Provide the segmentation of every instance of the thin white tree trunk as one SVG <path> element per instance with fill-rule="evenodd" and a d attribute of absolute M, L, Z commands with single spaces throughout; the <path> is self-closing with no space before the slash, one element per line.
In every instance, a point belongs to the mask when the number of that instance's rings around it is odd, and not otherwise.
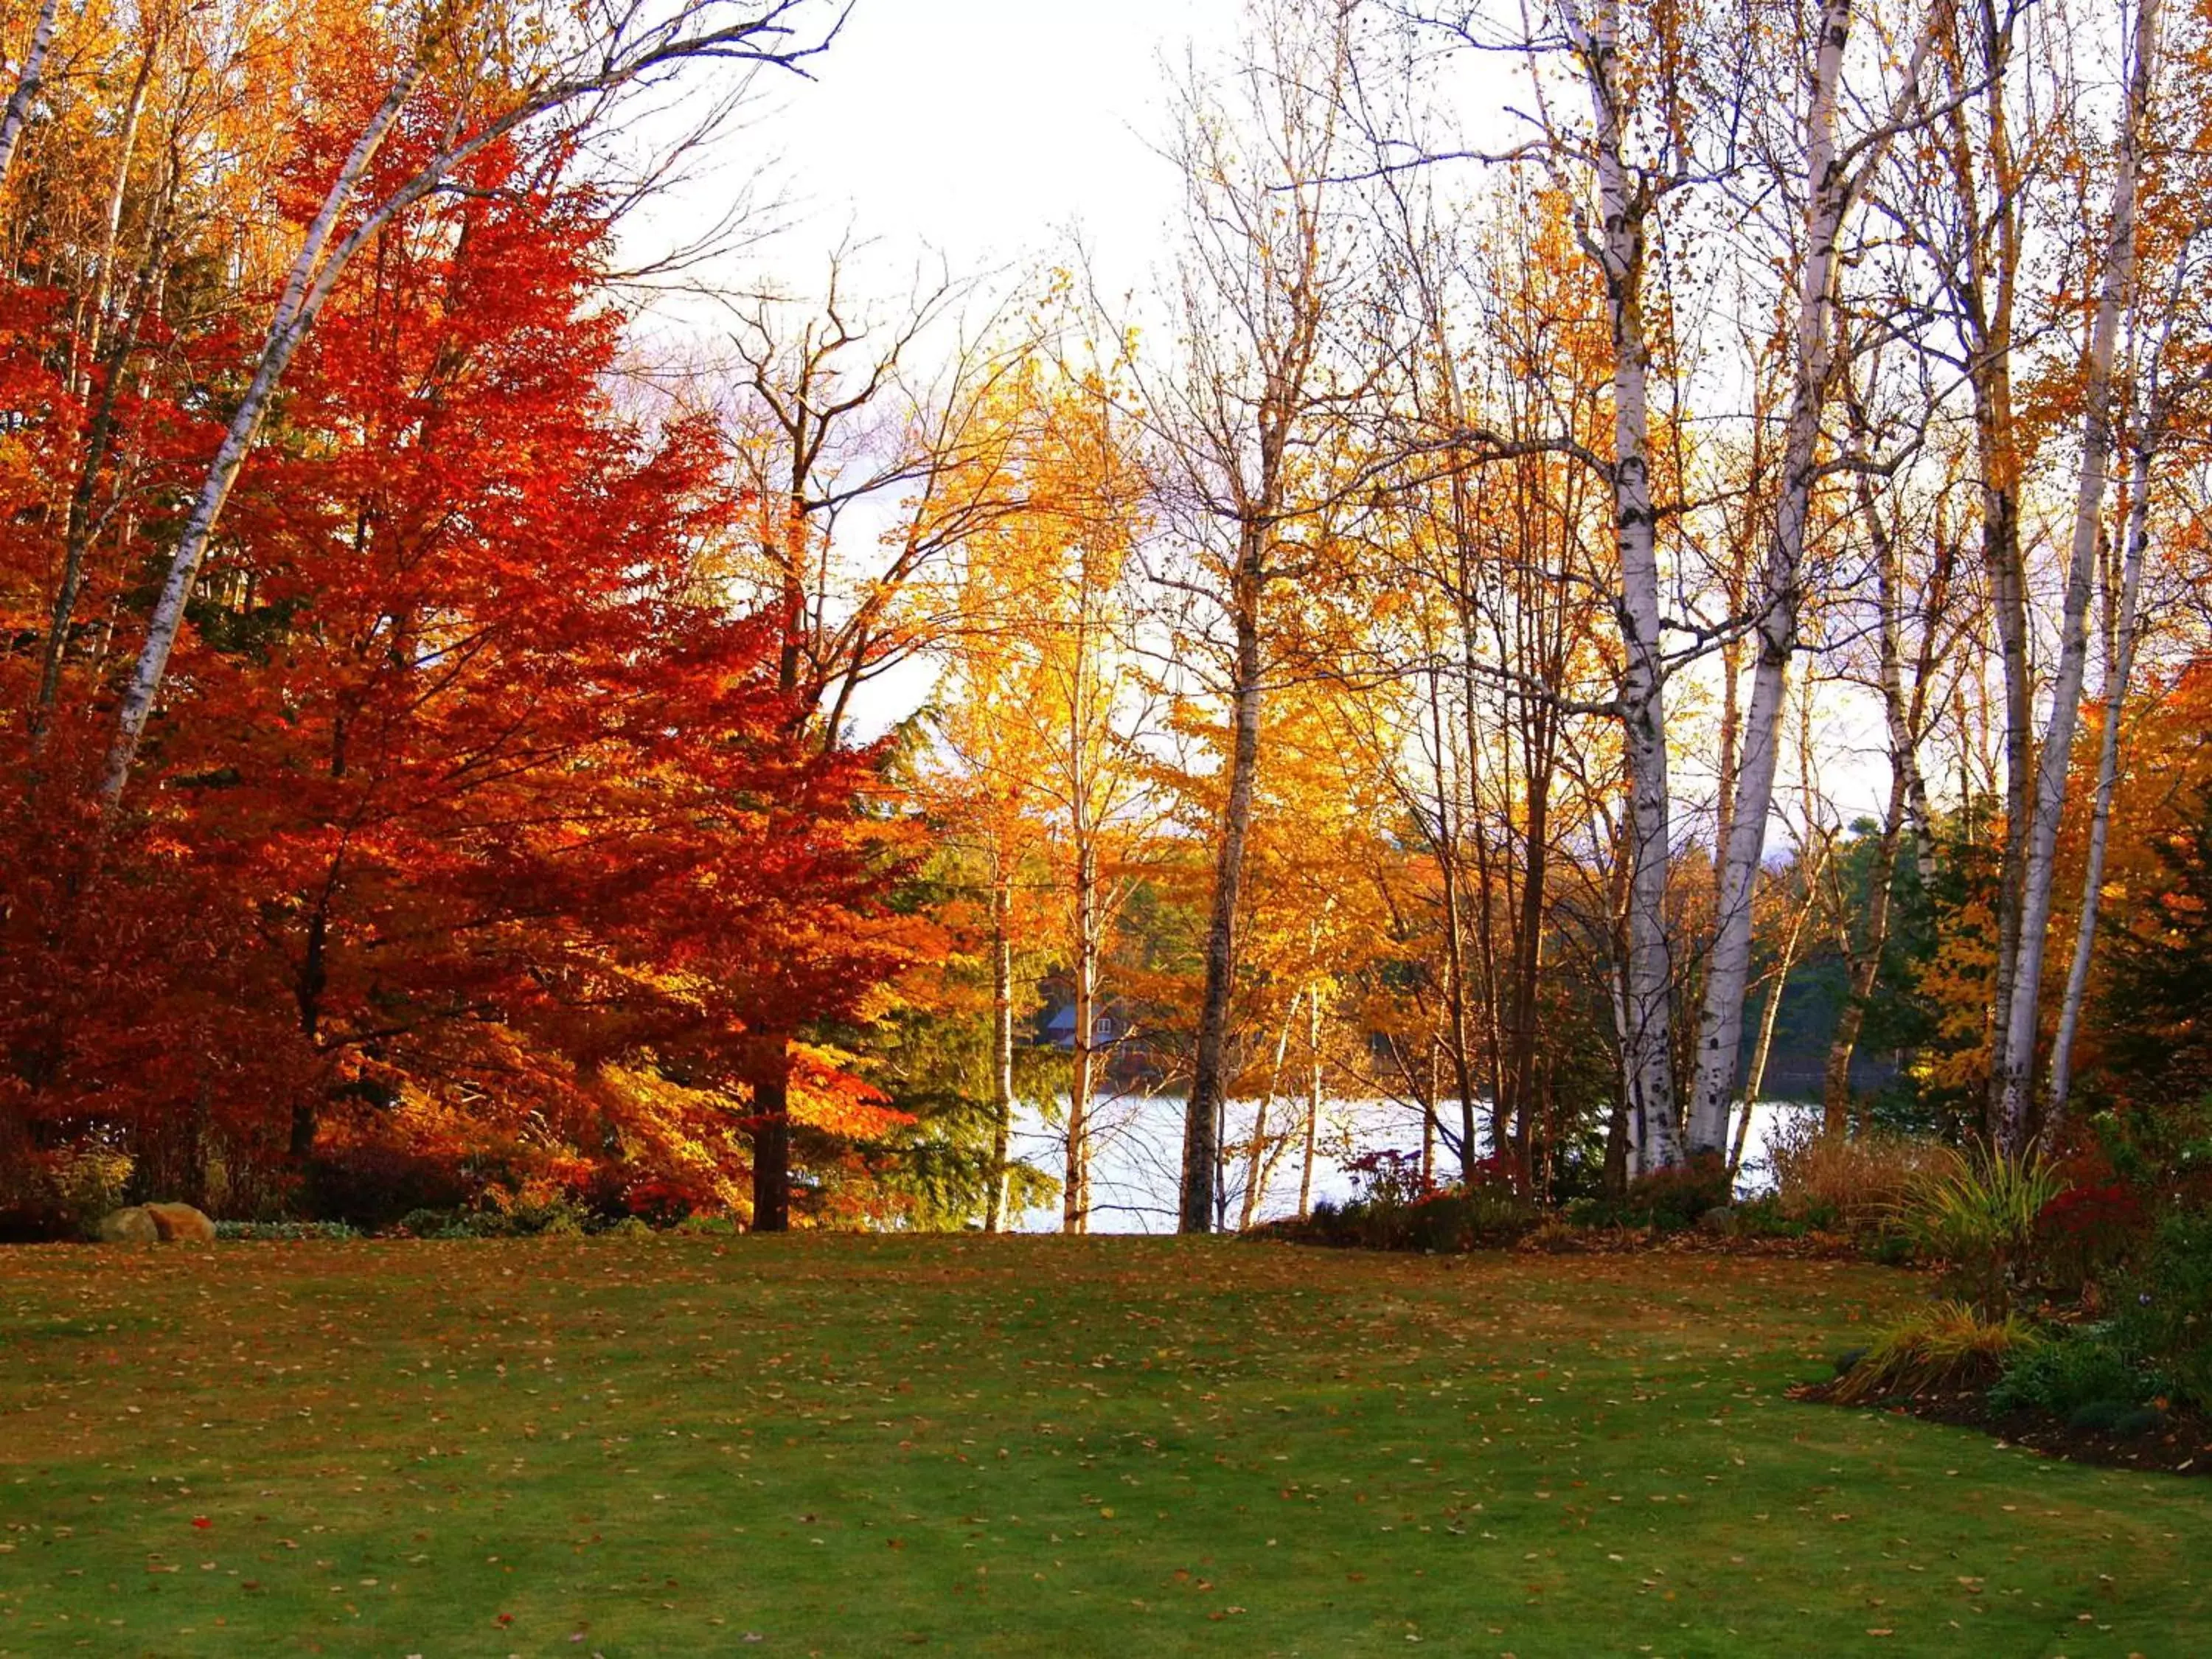
<path fill-rule="evenodd" d="M 17 82 L 0 119 L 0 186 L 4 186 L 33 106 L 42 87 L 45 66 L 57 27 L 59 0 L 43 0 Z"/>
<path fill-rule="evenodd" d="M 1808 876 L 1807 892 L 1788 932 L 1771 981 L 1771 988 L 1764 1002 L 1758 1036 L 1746 1076 L 1742 1109 L 1738 1114 L 1727 1165 L 1731 1185 L 1741 1170 L 1747 1146 L 1752 1109 L 1758 1099 L 1770 1059 L 1783 994 L 1798 959 L 1805 929 L 1816 905 L 1818 885 L 1825 878 L 1831 847 L 1825 842 Z"/>
<path fill-rule="evenodd" d="M 571 66 L 576 72 L 555 76 L 496 115 L 466 131 L 457 110 L 436 149 L 419 169 L 360 215 L 350 231 L 339 238 L 339 222 L 355 207 L 367 172 L 435 58 L 447 55 L 451 19 L 433 20 L 392 87 L 368 118 L 302 240 L 265 334 L 253 373 L 211 461 L 171 558 L 138 658 L 119 703 L 117 727 L 98 792 L 105 829 L 115 817 L 216 523 L 285 372 L 353 257 L 387 224 L 441 185 L 453 171 L 526 124 L 554 110 L 597 98 L 692 58 L 791 66 L 827 46 L 793 44 L 790 19 L 801 0 L 766 0 L 717 27 L 718 9 L 701 0 L 657 22 L 628 13 L 610 34 L 592 40 Z M 12 151 L 15 101 L 11 100 L 8 123 L 0 123 L 0 168 Z"/>
<path fill-rule="evenodd" d="M 1596 138 L 1594 158 L 1601 218 L 1596 248 L 1612 331 L 1614 444 L 1613 478 L 1620 575 L 1616 607 L 1626 657 L 1619 698 L 1630 800 L 1630 866 L 1622 1039 L 1632 1122 L 1638 1126 L 1639 1160 L 1652 1167 L 1680 1161 L 1670 1049 L 1671 956 L 1666 907 L 1670 828 L 1659 576 L 1649 470 L 1648 350 L 1640 292 L 1646 265 L 1645 194 L 1624 157 L 1626 112 L 1619 64 L 1620 19 L 1620 0 L 1594 0 L 1586 15 L 1578 0 L 1564 0 L 1563 9 L 1589 90 Z"/>
<path fill-rule="evenodd" d="M 117 142 L 117 156 L 103 218 L 101 246 L 95 262 L 93 284 L 86 304 L 84 337 L 74 379 L 76 394 L 82 398 L 88 390 L 92 367 L 99 359 L 103 343 L 123 213 L 143 107 L 161 40 L 156 25 L 145 22 L 146 38 L 140 62 L 126 105 Z"/>
<path fill-rule="evenodd" d="M 2085 865 L 2080 919 L 2050 1065 L 2048 1130 L 2063 1121 L 2070 1088 L 2072 1050 L 2079 1026 L 2094 952 L 2119 751 L 2121 721 L 2138 639 L 2138 612 L 2141 578 L 2148 533 L 2148 499 L 2153 438 L 2145 431 L 2136 446 L 2131 474 L 2131 490 L 2112 657 L 2106 664 L 2097 786 Z"/>
<path fill-rule="evenodd" d="M 1318 995 L 1309 999 L 1308 1014 L 1309 1077 L 1297 1217 L 1303 1221 L 1310 1213 L 1318 1128 L 1322 1101 L 1322 1066 L 1320 1046 L 1320 1005 Z M 1428 1114 L 1427 1123 L 1433 1127 L 1433 1112 Z"/>
<path fill-rule="evenodd" d="M 1847 1131 L 1851 1104 L 1850 1067 L 1887 944 L 1898 849 L 1908 820 L 1914 820 L 1917 856 L 1923 881 L 1933 880 L 1933 857 L 1926 821 L 1924 785 L 1919 785 L 1918 818 L 1915 820 L 1914 790 L 1918 781 L 1913 706 L 1908 704 L 1902 681 L 1902 574 L 1897 543 L 1885 525 L 1869 479 L 1863 472 L 1859 480 L 1859 506 L 1876 554 L 1878 678 L 1882 699 L 1891 773 L 1891 787 L 1869 874 L 1863 931 L 1847 914 L 1834 919 L 1848 973 L 1845 1000 L 1833 1033 L 1823 1078 L 1823 1134 L 1841 1135 Z M 1924 672 L 1916 677 L 1916 703 L 1927 678 Z"/>
<path fill-rule="evenodd" d="M 2075 514 L 2051 708 L 2036 769 L 2034 801 L 2027 848 L 2019 955 L 2008 1007 L 2000 1012 L 2006 1028 L 1997 1098 L 1996 1139 L 2008 1152 L 2021 1149 L 2028 1136 L 2043 963 L 2051 917 L 2056 850 L 2086 669 L 2087 616 L 2112 440 L 2111 410 L 2112 369 L 2123 312 L 2132 283 L 2136 244 L 2136 199 L 2140 138 L 2148 108 L 2157 49 L 2159 0 L 2138 0 L 2130 78 L 2118 149 L 2102 281 L 2087 366 Z"/>
<path fill-rule="evenodd" d="M 1288 1045 L 1302 991 L 1294 994 L 1279 1030 L 1267 1088 L 1257 1109 L 1252 1138 L 1248 1147 L 1245 1188 L 1240 1207 L 1239 1231 L 1249 1231 L 1256 1217 L 1266 1183 L 1266 1171 L 1273 1162 L 1267 1158 L 1267 1134 L 1268 1115 L 1279 1091 Z"/>
<path fill-rule="evenodd" d="M 1734 1099 L 1752 954 L 1753 899 L 1763 854 L 1778 757 L 1780 726 L 1789 663 L 1796 646 L 1802 556 L 1819 470 L 1818 440 L 1834 348 L 1832 319 L 1838 241 L 1852 193 L 1835 141 L 1836 107 L 1853 0 L 1824 0 L 1808 126 L 1802 258 L 1799 274 L 1793 395 L 1786 431 L 1777 524 L 1763 579 L 1754 636 L 1758 651 L 1742 742 L 1698 1044 L 1687 1135 L 1692 1155 L 1725 1152 L 1729 1114 Z"/>
<path fill-rule="evenodd" d="M 365 225 L 333 250 L 331 241 L 369 167 L 425 72 L 420 61 L 409 64 L 367 122 L 303 239 L 266 333 L 256 370 L 225 431 L 170 562 L 137 663 L 127 684 L 100 790 L 104 812 L 112 817 L 120 801 L 184 618 L 185 608 L 220 513 L 253 443 L 272 395 L 351 253 L 364 240 Z M 419 199 L 432 180 L 409 199 Z"/>

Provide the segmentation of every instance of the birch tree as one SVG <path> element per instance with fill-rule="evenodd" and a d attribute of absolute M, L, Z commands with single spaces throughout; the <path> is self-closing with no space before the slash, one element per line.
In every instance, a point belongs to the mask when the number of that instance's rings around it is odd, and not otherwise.
<path fill-rule="evenodd" d="M 1202 946 L 1204 970 L 1182 1151 L 1179 1224 L 1184 1231 L 1207 1232 L 1216 1225 L 1220 1115 L 1235 1066 L 1230 1043 L 1239 904 L 1257 797 L 1262 711 L 1272 671 L 1270 636 L 1275 587 L 1297 554 L 1298 533 L 1351 401 L 1329 344 L 1353 302 L 1358 277 L 1345 186 L 1334 179 L 1346 143 L 1341 123 L 1353 47 L 1351 0 L 1266 0 L 1255 9 L 1249 60 L 1237 69 L 1233 105 L 1194 85 L 1186 91 L 1178 150 L 1188 194 L 1179 298 L 1182 378 L 1152 400 L 1158 410 L 1168 490 L 1190 551 L 1189 575 L 1167 578 L 1193 641 L 1212 655 L 1232 733 Z"/>
<path fill-rule="evenodd" d="M 1998 1017 L 2006 1034 L 1993 1081 L 1996 1092 L 1996 1141 L 2011 1151 L 2022 1147 L 2033 1130 L 2031 1110 L 2044 958 L 2051 911 L 2054 865 L 2086 667 L 2087 619 L 2113 439 L 2111 415 L 2113 368 L 2124 307 L 2131 295 L 2136 244 L 2136 205 L 2140 160 L 2158 53 L 2160 0 L 2137 0 L 2126 94 L 2117 143 L 2099 295 L 2087 356 L 2073 531 L 2050 714 L 2036 769 L 2033 816 L 2027 837 L 2017 967 Z"/>
<path fill-rule="evenodd" d="M 0 187 L 5 187 L 18 147 L 30 119 L 31 111 L 43 88 L 46 62 L 51 52 L 59 18 L 59 0 L 40 0 L 28 42 L 17 70 L 15 83 L 0 115 Z"/>
<path fill-rule="evenodd" d="M 349 264 L 386 225 L 449 182 L 471 159 L 528 124 L 558 118 L 585 125 L 605 118 L 619 94 L 698 62 L 797 69 L 828 44 L 811 0 L 681 0 L 672 10 L 647 11 L 641 0 L 609 0 L 576 20 L 535 32 L 529 20 L 489 10 L 431 9 L 402 23 L 386 88 L 367 114 L 297 247 L 241 394 L 230 412 L 166 568 L 134 667 L 120 696 L 115 732 L 97 792 L 109 823 L 119 809 L 199 572 L 228 498 L 253 447 L 285 374 Z M 445 111 L 424 157 L 389 180 L 374 171 L 380 153 L 419 100 L 440 93 Z M 533 48 L 525 44 L 534 32 L 548 43 Z"/>
<path fill-rule="evenodd" d="M 1943 493 L 1908 517 L 1916 490 L 1895 484 L 1882 491 L 1871 471 L 1861 470 L 1854 479 L 1856 514 L 1874 573 L 1874 689 L 1881 702 L 1889 779 L 1861 909 L 1838 899 L 1830 913 L 1835 944 L 1846 968 L 1845 997 L 1829 1043 L 1822 1087 L 1823 1133 L 1841 1134 L 1848 1128 L 1851 1107 L 1850 1070 L 1891 934 L 1899 853 L 1910 835 L 1916 872 L 1923 891 L 1936 878 L 1931 811 L 1919 753 L 1931 721 L 1931 699 L 1940 706 L 1939 667 L 1954 648 L 1959 626 L 1951 613 L 1960 548 Z M 1876 442 L 1863 396 L 1847 382 L 1844 388 L 1854 450 L 1866 454 Z M 1927 566 L 1908 569 L 1909 549 L 1925 547 Z"/>
<path fill-rule="evenodd" d="M 1824 462 L 1820 452 L 1822 416 L 1837 357 L 1836 293 L 1845 220 L 1864 181 L 1902 123 L 1917 116 L 1920 65 L 1932 41 L 1924 35 L 1907 65 L 1895 107 L 1869 136 L 1847 149 L 1839 147 L 1836 124 L 1853 18 L 1853 0 L 1822 0 L 1815 30 L 1805 136 L 1791 401 L 1786 424 L 1777 516 L 1752 627 L 1758 644 L 1723 865 L 1716 928 L 1708 963 L 1687 1139 L 1692 1154 L 1723 1152 L 1735 1091 L 1752 953 L 1752 900 L 1762 860 L 1778 757 L 1779 732 L 1790 660 L 1797 647 L 1804 562 Z"/>
<path fill-rule="evenodd" d="M 2197 271 L 2192 255 L 2197 234 L 2193 227 L 2176 259 L 2159 337 L 2137 366 L 2138 404 L 2132 422 L 2129 475 L 2123 495 L 2120 566 L 2116 592 L 2108 594 L 2097 768 L 2075 937 L 2051 1054 L 2045 1133 L 2055 1132 L 2063 1121 L 2071 1087 L 2073 1048 L 2079 1031 L 2096 940 L 2122 739 L 2122 722 L 2141 639 L 2143 573 L 2150 532 L 2150 500 L 2154 486 L 2154 467 L 2173 412 L 2171 388 L 2164 382 L 2164 356 L 2185 285 Z"/>

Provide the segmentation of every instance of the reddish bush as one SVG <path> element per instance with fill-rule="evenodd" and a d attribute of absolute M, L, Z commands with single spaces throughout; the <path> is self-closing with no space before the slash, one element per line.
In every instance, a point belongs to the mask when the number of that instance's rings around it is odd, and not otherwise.
<path fill-rule="evenodd" d="M 2077 1295 L 2131 1255 L 2148 1234 L 2149 1217 L 2138 1194 L 2125 1182 L 2111 1178 L 2100 1183 L 2070 1186 L 2045 1205 L 2035 1219 L 2035 1249 L 2043 1275 L 2053 1288 Z"/>
<path fill-rule="evenodd" d="M 715 1207 L 714 1195 L 702 1184 L 667 1177 L 655 1177 L 632 1182 L 624 1190 L 621 1197 L 624 1212 L 657 1228 L 671 1227 L 700 1212 Z"/>

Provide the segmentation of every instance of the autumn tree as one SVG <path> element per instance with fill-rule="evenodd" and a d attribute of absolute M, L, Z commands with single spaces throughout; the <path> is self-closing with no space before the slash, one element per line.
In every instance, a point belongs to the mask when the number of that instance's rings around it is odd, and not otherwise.
<path fill-rule="evenodd" d="M 1181 90 L 1177 149 L 1188 201 L 1176 295 L 1177 374 L 1146 388 L 1160 438 L 1163 497 L 1183 556 L 1165 585 L 1177 598 L 1178 657 L 1221 702 L 1231 730 L 1204 945 L 1205 967 L 1185 1126 L 1180 1212 L 1184 1231 L 1213 1228 L 1218 1164 L 1218 1121 L 1235 1066 L 1229 1046 L 1240 897 L 1257 799 L 1263 708 L 1269 687 L 1292 669 L 1273 647 L 1273 609 L 1280 582 L 1317 553 L 1303 532 L 1346 482 L 1339 471 L 1358 381 L 1373 370 L 1340 350 L 1340 332 L 1357 304 L 1364 271 L 1349 193 L 1334 179 L 1346 143 L 1342 113 L 1354 46 L 1353 8 L 1340 0 L 1270 0 L 1255 9 L 1247 58 L 1219 92 L 1194 79 Z"/>

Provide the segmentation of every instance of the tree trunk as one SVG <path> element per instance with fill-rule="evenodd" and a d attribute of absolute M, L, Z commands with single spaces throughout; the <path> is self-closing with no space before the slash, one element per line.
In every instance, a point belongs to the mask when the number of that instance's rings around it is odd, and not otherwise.
<path fill-rule="evenodd" d="M 1075 868 L 1073 977 L 1074 1017 L 1063 1200 L 1062 1231 L 1074 1235 L 1087 1231 L 1091 1206 L 1090 1172 L 1090 1115 L 1095 1086 L 1096 993 L 1098 953 L 1095 853 L 1086 844 L 1078 849 Z"/>
<path fill-rule="evenodd" d="M 1240 1211 L 1239 1231 L 1249 1231 L 1253 1225 L 1262 1194 L 1267 1118 L 1277 1093 L 1301 993 L 1293 996 L 1279 1030 L 1267 1089 L 1258 1107 L 1252 1136 L 1248 1150 L 1245 1188 Z"/>
<path fill-rule="evenodd" d="M 126 104 L 117 141 L 117 156 L 103 217 L 101 246 L 95 258 L 94 280 L 85 299 L 82 356 L 72 376 L 74 389 L 81 398 L 89 388 L 84 375 L 101 353 L 123 213 L 139 126 L 161 41 L 160 27 L 152 20 L 141 20 L 145 39 L 138 67 Z"/>
<path fill-rule="evenodd" d="M 1204 955 L 1204 981 L 1192 1088 L 1187 1108 L 1179 1222 L 1182 1232 L 1202 1233 L 1213 1230 L 1219 1181 L 1219 1119 L 1225 1100 L 1230 1006 L 1233 983 L 1237 908 L 1255 799 L 1262 696 L 1259 611 L 1263 579 L 1264 529 L 1250 520 L 1242 526 L 1233 601 L 1236 643 L 1232 750 Z"/>
<path fill-rule="evenodd" d="M 1322 1104 L 1322 1061 L 1320 1043 L 1320 1006 L 1318 997 L 1309 999 L 1308 1015 L 1309 1076 L 1307 1105 L 1298 1213 L 1301 1220 L 1309 1216 L 1319 1117 Z M 1427 1121 L 1433 1126 L 1432 1112 Z"/>
<path fill-rule="evenodd" d="M 1746 1149 L 1752 1112 L 1762 1089 L 1781 1004 L 1790 975 L 1796 963 L 1805 927 L 1815 907 L 1817 887 L 1825 876 L 1828 851 L 1825 845 L 1809 872 L 1806 895 L 1784 939 L 1782 952 L 1773 970 L 1770 990 L 1762 1007 L 1760 1024 L 1749 1066 L 1747 1070 L 1741 1106 L 1735 1116 L 1735 1131 L 1726 1164 L 1731 1184 L 1740 1171 Z"/>
<path fill-rule="evenodd" d="M 2038 762 L 2035 797 L 2024 872 L 2018 965 L 2002 1015 L 2007 1032 L 1997 1103 L 1996 1140 L 2008 1151 L 2019 1151 L 2029 1138 L 2042 969 L 2051 913 L 2056 850 L 2086 669 L 2087 623 L 2112 441 L 2111 414 L 2112 373 L 2124 307 L 2132 284 L 2136 243 L 2135 204 L 2139 143 L 2149 99 L 2157 48 L 2159 0 L 2138 0 L 2132 70 L 2118 145 L 2101 289 L 2089 348 L 2071 556 L 2060 635 L 2060 654 L 2049 720 Z"/>
<path fill-rule="evenodd" d="M 96 525 L 94 509 L 100 474 L 113 440 L 125 370 L 137 338 L 141 314 L 137 308 L 112 342 L 99 399 L 83 440 L 83 452 L 65 517 L 62 568 L 53 602 L 29 729 L 30 749 L 34 756 L 42 754 L 58 703 L 61 684 Z M 158 222 L 148 254 L 149 276 L 163 240 Z"/>
<path fill-rule="evenodd" d="M 2148 428 L 2139 434 L 2131 471 L 2130 494 L 2112 653 L 2106 664 L 2097 785 L 2085 866 L 2080 917 L 2050 1068 L 2048 1128 L 2055 1129 L 2063 1121 L 2070 1090 L 2073 1050 L 2085 997 L 2100 915 L 2102 882 L 2118 760 L 2121 722 L 2138 638 L 2138 611 L 2142 571 L 2148 536 L 2148 498 L 2155 429 Z"/>
<path fill-rule="evenodd" d="M 1778 758 L 1780 725 L 1789 664 L 1796 647 L 1802 565 L 1819 471 L 1818 442 L 1833 353 L 1832 307 L 1837 270 L 1837 243 L 1852 192 L 1834 141 L 1836 103 L 1851 18 L 1851 0 L 1824 0 L 1807 143 L 1804 243 L 1798 283 L 1793 398 L 1785 435 L 1777 522 L 1759 593 L 1752 695 L 1744 728 L 1713 942 L 1709 957 L 1688 1128 L 1690 1153 L 1725 1152 L 1729 1112 L 1733 1103 L 1752 956 L 1753 896 L 1761 863 Z"/>
<path fill-rule="evenodd" d="M 1990 1073 L 1985 1094 L 1985 1129 L 1994 1127 L 2005 1038 L 2003 1018 L 2018 956 L 2021 890 L 2033 735 L 2025 574 L 2020 540 L 2020 464 L 2011 381 L 2012 325 L 2021 261 L 2019 170 L 2013 158 L 2005 95 L 2010 43 L 1992 8 L 1972 14 L 1977 40 L 1960 39 L 1954 58 L 1947 152 L 1955 197 L 1966 209 L 1960 250 L 1935 249 L 1942 269 L 1957 270 L 1951 282 L 1968 349 L 1967 380 L 1972 398 L 1985 582 L 1996 629 L 2004 684 L 2005 823 L 1996 904 L 1996 942 L 1990 1028 Z M 1968 126 L 1968 100 L 1979 96 L 1986 111 L 1994 192 L 1984 212 Z M 1975 805 L 1961 744 L 1962 809 L 1971 840 Z M 1980 46 L 1981 63 L 1965 61 L 1969 44 Z M 1970 14 L 1954 7 L 1947 15 L 1955 21 Z"/>
<path fill-rule="evenodd" d="M 1681 1156 L 1674 1087 L 1669 1016 L 1673 975 L 1666 908 L 1670 834 L 1659 578 L 1648 455 L 1648 351 L 1641 295 L 1647 252 L 1644 222 L 1650 198 L 1624 158 L 1627 116 L 1618 68 L 1620 23 L 1619 0 L 1593 0 L 1586 22 L 1576 0 L 1565 7 L 1592 101 L 1601 221 L 1598 257 L 1611 329 L 1614 426 L 1613 478 L 1620 582 L 1614 603 L 1626 657 L 1619 701 L 1632 820 L 1623 1030 L 1624 1065 L 1640 1156 L 1656 1166 L 1678 1163 Z"/>
<path fill-rule="evenodd" d="M 17 82 L 0 118 L 0 186 L 5 185 L 34 102 L 42 88 L 45 66 L 57 27 L 59 0 L 42 0 Z"/>
<path fill-rule="evenodd" d="M 1905 783 L 1901 773 L 1893 771 L 1891 795 L 1870 871 L 1864 931 L 1848 959 L 1849 983 L 1825 1065 L 1822 1097 L 1824 1134 L 1844 1133 L 1851 1103 L 1850 1072 L 1866 1011 L 1875 987 L 1886 945 L 1898 851 L 1905 810 Z M 1848 916 L 1839 925 L 1848 930 Z"/>
<path fill-rule="evenodd" d="M 789 1038 L 785 1033 L 763 1033 L 754 1039 L 751 1071 L 753 1135 L 753 1213 L 751 1229 L 754 1232 L 784 1232 L 790 1227 Z"/>
<path fill-rule="evenodd" d="M 1914 792 L 1917 780 L 1916 725 L 1902 687 L 1900 622 L 1903 598 L 1899 550 L 1881 518 L 1870 481 L 1860 474 L 1860 506 L 1876 552 L 1878 664 L 1892 772 L 1890 793 L 1871 872 L 1864 928 L 1854 947 L 1850 917 L 1838 918 L 1850 977 L 1846 995 L 1831 1043 L 1823 1079 L 1823 1133 L 1837 1136 L 1846 1132 L 1851 1101 L 1850 1072 L 1869 1003 L 1877 983 L 1887 937 L 1899 847 L 1906 821 L 1915 810 Z M 1935 619 L 1930 614 L 1923 638 L 1920 675 L 1916 677 L 1915 704 L 1923 696 Z M 1932 878 L 1932 852 L 1923 848 L 1920 870 L 1923 882 Z M 1917 832 L 1924 842 L 1929 833 L 1923 819 Z M 1924 786 L 1920 786 L 1919 811 L 1926 811 Z"/>
<path fill-rule="evenodd" d="M 116 732 L 99 788 L 105 817 L 111 818 L 118 808 L 217 519 L 258 433 L 262 420 L 284 374 L 350 257 L 382 222 L 428 191 L 437 175 L 418 174 L 419 189 L 395 194 L 333 248 L 331 243 L 367 173 L 426 70 L 418 58 L 410 62 L 367 122 L 310 225 L 287 277 L 252 378 L 231 416 L 171 557 L 141 651 L 119 704 Z M 0 133 L 0 165 L 4 165 L 6 137 Z"/>
<path fill-rule="evenodd" d="M 1550 769 L 1547 763 L 1540 769 L 1532 764 L 1527 781 L 1525 853 L 1520 909 L 1515 941 L 1510 1063 L 1506 1072 L 1523 1155 L 1519 1174 L 1526 1191 L 1534 1176 L 1526 1157 L 1528 1127 L 1538 1102 L 1534 1079 L 1537 1065 L 1536 1008 L 1539 982 L 1544 970 L 1543 932 L 1548 860 Z"/>
<path fill-rule="evenodd" d="M 1002 849 L 994 848 L 994 877 L 990 894 L 992 983 L 992 1024 L 993 1148 L 984 1224 L 986 1233 L 997 1233 L 1004 1225 L 1007 1198 L 1009 1142 L 1014 1098 L 1012 946 L 1010 929 L 1011 879 Z"/>
<path fill-rule="evenodd" d="M 1461 1155 L 1463 1176 L 1470 1179 L 1476 1158 L 1475 1114 L 1476 1096 L 1468 1021 L 1464 914 L 1459 837 L 1450 810 L 1444 764 L 1445 744 L 1440 683 L 1434 674 L 1430 675 L 1431 733 L 1437 753 L 1436 831 L 1435 842 L 1442 893 L 1445 952 L 1446 1048 L 1451 1061 L 1461 1120 Z"/>

